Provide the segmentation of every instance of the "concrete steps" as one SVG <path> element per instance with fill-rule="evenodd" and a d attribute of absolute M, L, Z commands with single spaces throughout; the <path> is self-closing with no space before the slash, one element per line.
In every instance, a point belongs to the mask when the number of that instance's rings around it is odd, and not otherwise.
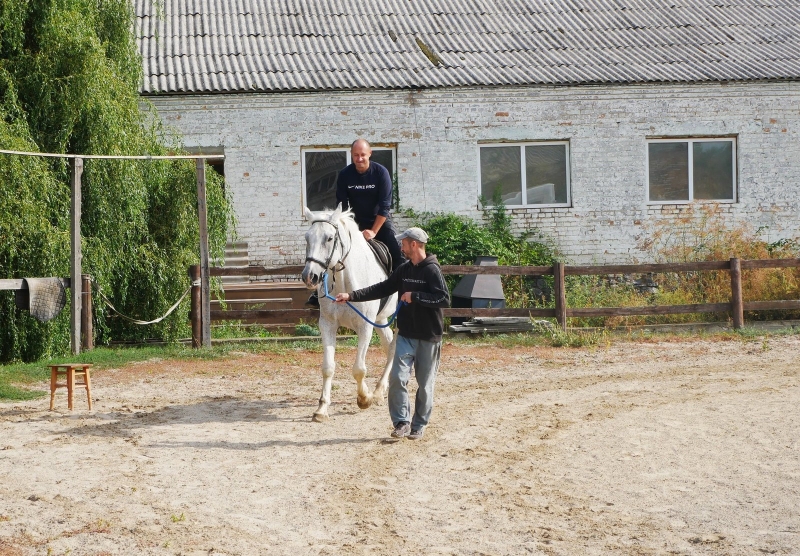
<path fill-rule="evenodd" d="M 230 267 L 237 266 L 249 266 L 248 243 L 245 241 L 229 241 L 226 243 L 225 252 L 224 266 Z M 224 276 L 220 278 L 224 290 L 226 285 L 243 284 L 249 283 L 250 279 L 248 276 Z M 212 266 L 220 266 L 220 261 L 216 260 L 211 261 Z"/>

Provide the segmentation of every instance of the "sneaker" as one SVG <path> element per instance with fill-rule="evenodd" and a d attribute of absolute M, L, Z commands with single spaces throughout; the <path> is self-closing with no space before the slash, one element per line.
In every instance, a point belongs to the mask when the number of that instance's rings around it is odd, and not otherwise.
<path fill-rule="evenodd" d="M 410 432 L 410 424 L 401 422 L 395 427 L 391 434 L 391 438 L 403 438 L 408 436 Z"/>
<path fill-rule="evenodd" d="M 317 292 L 315 290 L 315 292 L 311 294 L 311 295 L 305 303 L 305 307 L 310 308 L 317 308 L 317 310 L 320 306 Z"/>
<path fill-rule="evenodd" d="M 417 429 L 412 429 L 407 437 L 410 440 L 418 440 L 422 438 L 424 434 L 424 430 L 423 428 L 419 428 Z"/>

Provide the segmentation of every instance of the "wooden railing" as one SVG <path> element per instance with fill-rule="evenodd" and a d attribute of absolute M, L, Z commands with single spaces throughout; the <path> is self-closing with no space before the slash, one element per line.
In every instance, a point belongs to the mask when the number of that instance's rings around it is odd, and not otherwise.
<path fill-rule="evenodd" d="M 441 272 L 450 275 L 488 274 L 492 275 L 554 276 L 555 308 L 444 308 L 445 317 L 486 317 L 513 316 L 555 318 L 562 329 L 566 329 L 567 317 L 598 317 L 730 312 L 734 328 L 739 329 L 744 325 L 744 311 L 800 309 L 800 300 L 742 301 L 742 270 L 770 268 L 800 268 L 800 259 L 743 260 L 733 258 L 728 261 L 707 261 L 699 262 L 620 265 L 570 266 L 560 263 L 550 266 L 466 266 L 444 265 Z M 659 306 L 572 308 L 567 307 L 565 277 L 569 275 L 605 275 L 696 272 L 698 271 L 726 271 L 730 273 L 731 291 L 730 302 Z M 285 322 L 297 322 L 302 318 L 312 319 L 318 317 L 318 309 L 291 309 L 215 310 L 210 311 L 210 321 L 237 320 L 260 318 L 278 318 Z M 210 276 L 299 276 L 303 266 L 288 266 L 273 268 L 248 266 L 244 267 L 210 267 Z M 193 345 L 200 346 L 200 318 L 201 294 L 199 284 L 192 289 L 192 314 Z M 190 276 L 199 279 L 199 267 L 190 267 Z"/>

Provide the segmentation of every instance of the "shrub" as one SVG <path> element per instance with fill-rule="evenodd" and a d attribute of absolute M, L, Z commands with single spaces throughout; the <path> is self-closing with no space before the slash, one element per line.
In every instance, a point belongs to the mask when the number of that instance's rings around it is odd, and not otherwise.
<path fill-rule="evenodd" d="M 295 335 L 302 336 L 320 336 L 320 331 L 315 325 L 301 322 L 295 326 Z"/>
<path fill-rule="evenodd" d="M 413 225 L 423 227 L 431 237 L 426 250 L 436 255 L 441 265 L 472 265 L 478 256 L 497 256 L 499 265 L 542 266 L 552 266 L 557 253 L 551 241 L 538 230 L 532 230 L 519 236 L 512 234 L 510 217 L 501 202 L 496 202 L 494 206 L 484 209 L 484 223 L 479 223 L 467 217 L 448 213 L 415 213 L 408 209 L 404 213 L 412 219 Z M 545 278 L 514 276 L 503 276 L 502 281 L 507 307 L 527 307 L 545 302 L 548 292 L 552 290 L 552 277 Z M 448 287 L 452 290 L 462 277 L 457 275 L 447 275 Z"/>
<path fill-rule="evenodd" d="M 794 258 L 800 256 L 800 244 L 794 239 L 786 239 L 770 242 L 760 236 L 766 229 L 753 230 L 747 222 L 729 226 L 718 204 L 691 204 L 684 208 L 676 218 L 662 220 L 651 226 L 639 246 L 655 261 L 661 263 L 676 263 L 706 261 L 724 261 L 736 256 L 742 260 L 753 259 Z M 697 271 L 697 272 L 663 273 L 654 276 L 659 288 L 653 293 L 642 293 L 633 286 L 631 279 L 615 284 L 606 277 L 567 277 L 567 302 L 569 307 L 628 307 L 650 305 L 680 305 L 729 302 L 731 293 L 730 273 L 726 271 Z M 742 271 L 743 297 L 745 301 L 760 300 L 795 299 L 799 297 L 800 269 L 754 269 Z M 684 314 L 571 319 L 572 324 L 587 326 L 611 326 L 694 322 L 727 319 L 728 314 L 706 314 L 690 313 Z M 751 320 L 765 320 L 800 316 L 800 312 L 763 311 L 748 313 L 747 318 Z"/>
<path fill-rule="evenodd" d="M 747 222 L 740 222 L 732 226 L 727 223 L 722 210 L 718 204 L 691 204 L 686 207 L 676 219 L 661 221 L 652 226 L 650 236 L 640 245 L 659 262 L 724 261 L 736 257 L 744 260 L 792 258 L 800 258 L 800 244 L 797 239 L 789 238 L 771 242 L 761 236 L 768 228 L 755 229 Z M 705 303 L 726 302 L 730 301 L 730 273 L 723 271 L 707 272 L 664 274 L 661 280 L 661 287 L 666 292 L 680 292 L 693 303 Z M 800 299 L 800 269 L 778 269 L 751 269 L 742 271 L 743 301 L 793 299 Z M 800 312 L 795 311 L 788 315 L 784 312 L 766 311 L 748 314 L 747 318 L 759 320 L 790 316 L 800 316 Z"/>

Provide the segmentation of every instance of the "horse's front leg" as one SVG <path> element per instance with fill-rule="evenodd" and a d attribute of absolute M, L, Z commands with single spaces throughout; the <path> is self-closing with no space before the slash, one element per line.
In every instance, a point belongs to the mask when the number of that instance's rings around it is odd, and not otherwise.
<path fill-rule="evenodd" d="M 321 396 L 319 400 L 319 404 L 317 409 L 312 416 L 312 420 L 316 422 L 324 422 L 328 420 L 329 416 L 328 411 L 331 401 L 331 396 L 332 382 L 335 370 L 336 324 L 321 318 L 319 322 L 319 326 L 323 348 L 323 359 L 321 369 L 323 381 Z"/>
<path fill-rule="evenodd" d="M 382 374 L 376 384 L 373 394 L 373 402 L 379 404 L 382 402 L 388 388 L 389 377 L 393 362 L 396 340 L 396 336 L 389 327 L 375 329 L 378 333 L 381 345 L 386 355 L 386 363 Z"/>
<path fill-rule="evenodd" d="M 372 326 L 365 322 L 359 326 L 357 331 L 358 337 L 358 344 L 357 351 L 352 373 L 357 385 L 357 403 L 359 408 L 364 409 L 369 408 L 372 403 L 372 393 L 366 381 L 366 357 L 372 334 Z"/>

